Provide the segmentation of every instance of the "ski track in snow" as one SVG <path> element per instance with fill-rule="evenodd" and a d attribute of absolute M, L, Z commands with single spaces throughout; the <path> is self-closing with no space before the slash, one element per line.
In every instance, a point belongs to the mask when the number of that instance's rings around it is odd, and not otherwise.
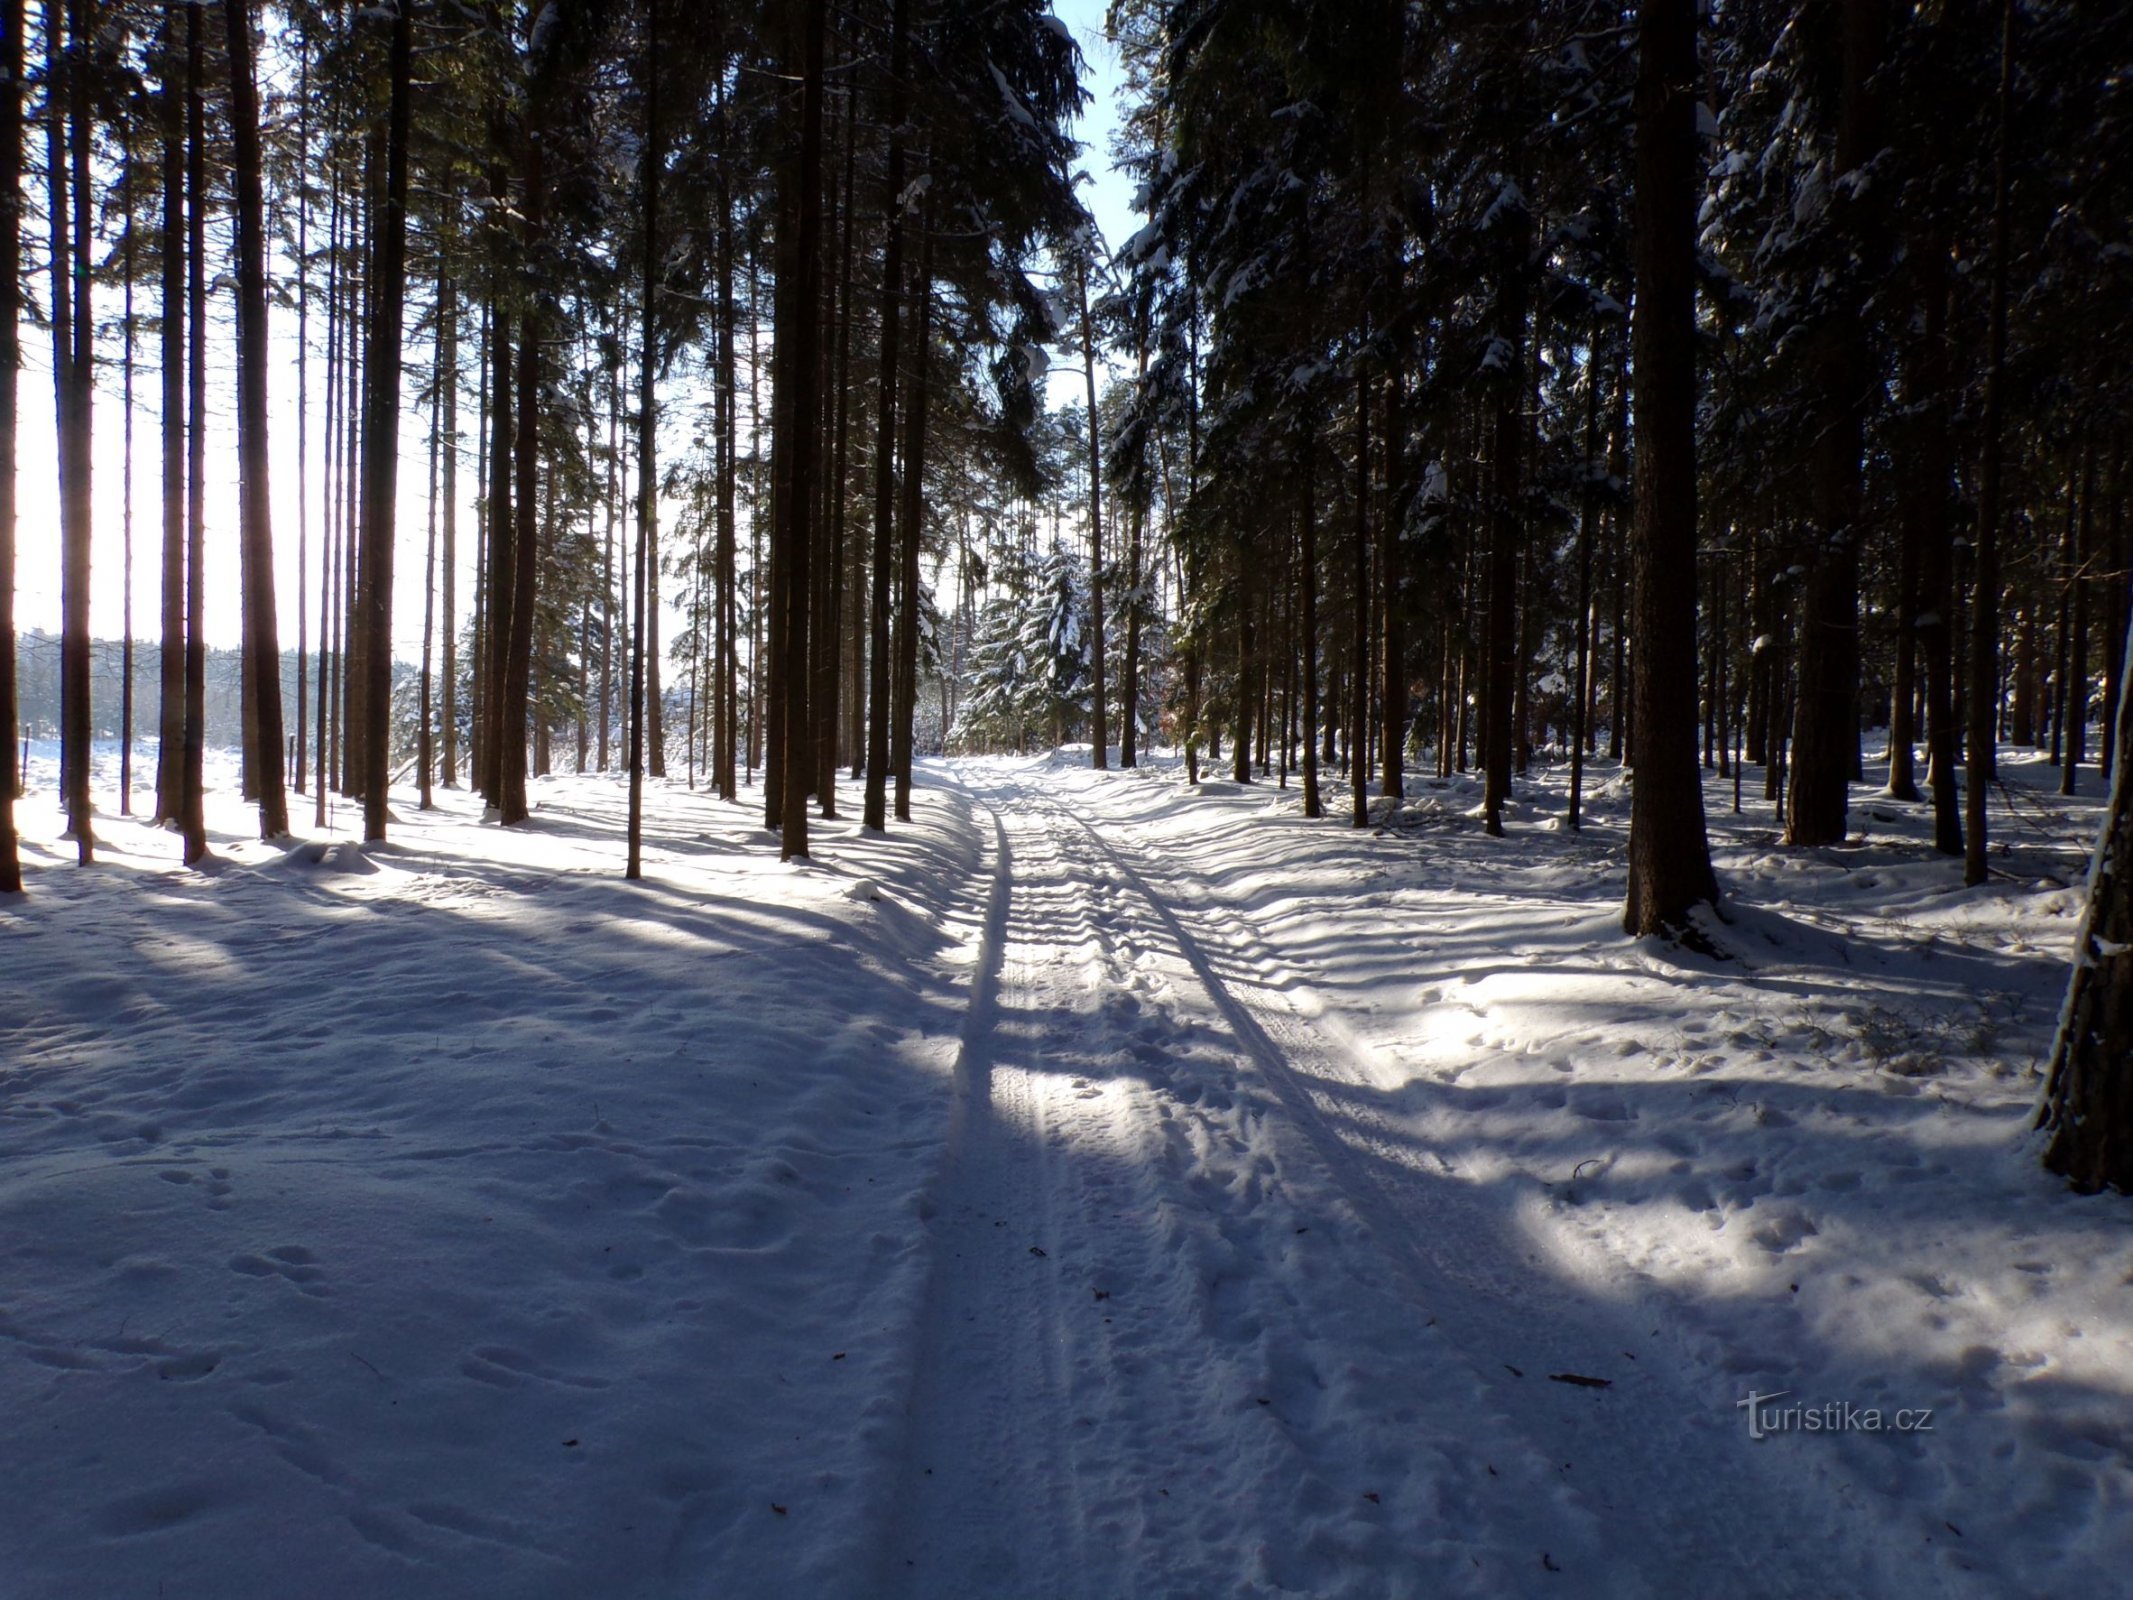
<path fill-rule="evenodd" d="M 1085 769 L 1067 756 L 929 764 L 916 822 L 883 838 L 821 822 L 816 865 L 778 865 L 753 812 L 654 784 L 646 884 L 618 881 L 619 784 L 558 779 L 526 829 L 481 827 L 464 797 L 404 820 L 391 847 L 253 844 L 225 791 L 213 872 L 173 871 L 169 836 L 108 818 L 106 865 L 76 873 L 57 839 L 32 837 L 33 897 L 0 912 L 0 1393 L 20 1445 L 0 1466 L 0 1600 L 79 1594 L 867 1597 L 1941 1596 L 2107 1593 L 2128 1555 L 2128 1247 L 2118 1213 L 2059 1193 L 2014 1145 L 2022 1058 L 2046 1035 L 2071 893 L 2052 882 L 1943 899 L 1945 871 L 1901 844 L 1773 854 L 1738 820 L 1719 822 L 1740 961 L 1714 964 L 1618 938 L 1619 872 L 1598 836 L 1480 841 L 1457 786 L 1427 785 L 1368 832 L 1299 821 L 1278 791 Z M 1934 1436 L 1747 1439 L 1739 1395 L 1791 1387 L 1807 1400 L 1938 1406 Z M 2065 854 L 2029 840 L 2011 868 L 2048 875 Z M 1619 827 L 1620 791 L 1599 788 L 1594 832 Z M 1916 822 L 1861 796 L 1862 827 Z"/>
<path fill-rule="evenodd" d="M 1553 1572 L 1578 1571 L 1586 1594 L 1833 1594 L 1826 1551 L 1795 1561 L 1765 1530 L 1803 1517 L 1772 1485 L 1742 1481 L 1736 1429 L 1645 1367 L 1607 1398 L 1545 1374 L 1618 1367 L 1628 1319 L 1595 1319 L 1541 1287 L 1535 1261 L 1504 1256 L 1492 1221 L 1447 1198 L 1408 1142 L 1348 1106 L 1355 1083 L 1283 996 L 1296 986 L 1243 922 L 1222 924 L 1172 879 L 1029 780 L 982 793 L 1001 830 L 994 894 L 1011 907 L 992 957 L 1006 978 L 965 1041 L 950 1167 L 933 1209 L 944 1267 L 929 1304 L 900 1560 L 884 1591 L 922 1595 L 1545 1593 Z M 1665 1552 L 1666 1577 L 1606 1559 L 1602 1544 Z M 1682 1423 L 1666 1435 L 1619 1425 L 1623 1403 Z"/>

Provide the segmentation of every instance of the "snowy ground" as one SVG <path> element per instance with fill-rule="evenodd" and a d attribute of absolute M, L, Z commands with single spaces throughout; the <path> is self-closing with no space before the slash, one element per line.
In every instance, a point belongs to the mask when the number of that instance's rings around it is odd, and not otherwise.
<path fill-rule="evenodd" d="M 2133 1549 L 2126 1428 L 2133 1382 L 2133 1244 L 2122 1199 L 2074 1199 L 2036 1170 L 2022 1132 L 2056 1009 L 2098 794 L 2062 803 L 2043 768 L 2011 757 L 1998 880 L 1976 893 L 1926 847 L 1922 809 L 1856 796 L 1854 842 L 1836 851 L 1780 851 L 1752 778 L 1745 817 L 1710 788 L 1730 961 L 1621 939 L 1623 793 L 1604 764 L 1591 828 L 1560 831 L 1557 777 L 1542 775 L 1501 842 L 1483 836 L 1468 786 L 1423 784 L 1368 832 L 1297 817 L 1293 792 L 1086 769 L 1064 757 L 930 765 L 915 826 L 879 839 L 823 823 L 816 866 L 780 866 L 752 811 L 654 784 L 646 883 L 619 879 L 620 784 L 553 779 L 526 829 L 485 828 L 463 796 L 404 819 L 390 848 L 259 846 L 225 792 L 210 874 L 178 871 L 174 838 L 110 816 L 97 869 L 64 866 L 45 771 L 25 808 L 33 893 L 0 909 L 0 1392 L 18 1446 L 0 1462 L 0 1596 L 1807 1596 L 2111 1594 Z M 1878 1412 L 1884 1431 L 1750 1433 L 1743 1397 L 1777 1392 L 1762 1420 Z"/>

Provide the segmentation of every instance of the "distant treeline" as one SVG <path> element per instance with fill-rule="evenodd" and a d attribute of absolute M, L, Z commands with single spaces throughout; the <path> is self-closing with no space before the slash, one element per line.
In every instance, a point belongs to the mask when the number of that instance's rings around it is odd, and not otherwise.
<path fill-rule="evenodd" d="M 41 629 L 17 635 L 18 711 L 22 735 L 34 739 L 58 738 L 60 711 L 59 636 Z M 211 747 L 236 747 L 241 738 L 240 651 L 209 648 L 206 664 L 206 743 Z M 124 648 L 120 639 L 95 639 L 91 644 L 93 737 L 98 740 L 119 739 L 123 714 Z M 136 640 L 133 662 L 135 736 L 153 740 L 158 728 L 160 700 L 160 650 L 154 641 Z M 297 658 L 294 651 L 282 652 L 283 699 L 292 707 L 296 704 Z"/>

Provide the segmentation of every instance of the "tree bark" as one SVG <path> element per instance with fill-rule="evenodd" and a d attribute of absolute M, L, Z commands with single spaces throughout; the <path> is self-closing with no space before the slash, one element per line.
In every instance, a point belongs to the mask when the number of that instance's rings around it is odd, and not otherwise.
<path fill-rule="evenodd" d="M 18 786 L 19 733 L 14 598 L 16 554 L 16 444 L 20 351 L 21 184 L 25 150 L 22 87 L 25 62 L 23 0 L 0 0 L 0 157 L 0 741 L 0 868 L 0 895 L 21 893 L 23 884 L 14 809 Z"/>
<path fill-rule="evenodd" d="M 646 10 L 645 69 L 645 139 L 641 168 L 640 340 L 638 382 L 638 536 L 634 584 L 637 649 L 631 654 L 629 784 L 625 879 L 642 878 L 643 787 L 646 763 L 646 664 L 657 496 L 656 473 L 657 405 L 656 378 L 657 300 L 659 289 L 659 206 L 665 154 L 660 99 L 659 0 L 649 0 Z"/>
<path fill-rule="evenodd" d="M 411 102 L 413 0 L 392 0 L 390 19 L 390 102 L 387 127 L 385 192 L 374 222 L 372 265 L 373 300 L 365 365 L 367 406 L 364 426 L 362 595 L 367 634 L 366 658 L 364 811 L 366 841 L 384 841 L 387 831 L 391 769 L 392 606 L 403 309 L 406 283 L 405 247 Z"/>
<path fill-rule="evenodd" d="M 161 437 L 162 455 L 161 634 L 155 822 L 176 828 L 182 815 L 185 708 L 185 642 L 186 547 L 185 538 L 185 263 L 183 109 L 179 78 L 181 0 L 169 0 L 159 37 L 162 228 L 160 276 Z"/>
<path fill-rule="evenodd" d="M 1859 626 L 1859 572 L 1863 506 L 1863 439 L 1869 388 L 1872 382 L 1871 353 L 1853 316 L 1831 308 L 1814 335 L 1813 358 L 1821 409 L 1808 464 L 1815 545 L 1809 552 L 1802 596 L 1793 775 L 1787 813 L 1786 841 L 1797 846 L 1840 844 L 1846 835 L 1848 792 L 1858 744 Z M 1850 0 L 1842 9 L 1839 122 L 1832 162 L 1832 187 L 1841 190 L 1878 151 L 1878 101 L 1873 81 L 1883 54 L 1886 0 Z M 1871 234 L 1872 205 L 1859 205 L 1851 239 Z"/>
<path fill-rule="evenodd" d="M 1371 480 L 1370 379 L 1364 370 L 1356 373 L 1355 396 L 1356 425 L 1355 518 L 1353 543 L 1351 641 L 1348 730 L 1352 825 L 1361 829 L 1369 824 L 1368 788 L 1370 671 L 1369 513 Z"/>
<path fill-rule="evenodd" d="M 1511 252 L 1498 298 L 1498 336 L 1512 348 L 1495 411 L 1491 455 L 1489 584 L 1484 691 L 1484 787 L 1485 831 L 1493 837 L 1503 835 L 1503 809 L 1510 797 L 1515 738 L 1514 707 L 1518 655 L 1518 588 L 1521 541 L 1517 500 L 1522 488 L 1523 392 L 1526 292 L 1522 252 Z"/>
<path fill-rule="evenodd" d="M 1980 420 L 1977 527 L 1968 686 L 1965 791 L 1965 883 L 1973 888 L 1988 878 L 1986 785 L 1996 774 L 2000 596 L 1999 531 L 2002 466 L 2001 411 L 2007 335 L 2009 260 L 2009 154 L 2015 11 L 2014 0 L 2003 0 L 1999 84 L 1997 97 L 1987 350 Z"/>
<path fill-rule="evenodd" d="M 892 759 L 895 781 L 894 813 L 899 821 L 911 821 L 917 690 L 924 605 L 919 573 L 925 508 L 924 487 L 930 392 L 931 319 L 933 283 L 932 207 L 922 208 L 919 260 L 913 286 L 911 384 L 902 419 L 904 432 L 902 498 L 900 522 L 895 722 L 892 732 Z"/>
<path fill-rule="evenodd" d="M 269 479 L 266 229 L 259 106 L 252 61 L 252 0 L 224 0 L 228 56 L 237 214 L 238 406 L 243 644 L 252 679 L 250 724 L 257 740 L 251 764 L 262 838 L 272 840 L 290 833 L 283 769 L 283 719 Z"/>
<path fill-rule="evenodd" d="M 92 498 L 90 437 L 93 372 L 93 314 L 89 274 L 88 136 L 87 0 L 67 0 L 63 54 L 58 0 L 46 0 L 43 10 L 48 78 L 47 170 L 53 358 L 61 533 L 61 783 L 68 830 L 83 866 L 93 861 L 90 575 Z"/>
<path fill-rule="evenodd" d="M 1301 751 L 1303 816 L 1314 819 L 1323 816 L 1318 753 L 1319 713 L 1318 632 L 1317 606 L 1319 581 L 1316 520 L 1316 469 L 1317 440 L 1308 433 L 1302 441 L 1299 506 L 1299 625 L 1302 666 Z"/>
<path fill-rule="evenodd" d="M 1076 263 L 1087 405 L 1090 541 L 1091 556 L 1090 579 L 1093 684 L 1092 701 L 1092 766 L 1099 771 L 1108 768 L 1108 751 L 1105 612 L 1104 603 L 1100 428 L 1095 374 L 1093 324 L 1088 286 L 1089 256 L 1096 244 L 1092 236 L 1079 250 Z"/>
<path fill-rule="evenodd" d="M 442 410 L 441 649 L 441 784 L 446 790 L 457 787 L 458 753 L 458 669 L 456 590 L 457 553 L 459 336 L 457 283 L 448 272 L 440 282 L 439 374 Z"/>
<path fill-rule="evenodd" d="M 1638 432 L 1635 477 L 1633 660 L 1636 736 L 1625 929 L 1631 936 L 1690 934 L 1689 912 L 1718 896 L 1707 843 L 1696 742 L 1695 635 L 1697 517 L 1695 324 L 1696 106 L 1696 0 L 1643 0 L 1639 7 L 1640 59 L 1636 95 L 1633 354 L 1634 412 Z"/>
<path fill-rule="evenodd" d="M 809 712 L 810 559 L 818 483 L 823 114 L 827 13 L 826 0 L 793 0 L 787 65 L 800 79 L 797 156 L 781 173 L 781 213 L 793 230 L 791 258 L 797 282 L 780 284 L 775 355 L 778 410 L 774 447 L 777 452 L 776 575 L 781 705 L 775 743 L 767 756 L 766 795 L 773 768 L 780 781 L 781 860 L 810 855 L 808 799 L 813 733 Z"/>

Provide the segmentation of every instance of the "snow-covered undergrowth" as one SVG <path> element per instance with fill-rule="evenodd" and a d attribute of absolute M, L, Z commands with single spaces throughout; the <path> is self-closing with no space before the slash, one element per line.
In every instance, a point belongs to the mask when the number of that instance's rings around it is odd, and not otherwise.
<path fill-rule="evenodd" d="M 1729 781 L 1711 777 L 1706 798 L 1726 920 L 1707 924 L 1726 961 L 1619 936 L 1628 789 L 1604 762 L 1582 833 L 1561 827 L 1565 772 L 1538 772 L 1502 841 L 1481 832 L 1478 781 L 1413 778 L 1404 803 L 1375 802 L 1373 831 L 1301 820 L 1296 793 L 1210 781 L 1202 804 L 1178 806 L 1172 771 L 1107 784 L 1105 817 L 1191 869 L 1206 897 L 1253 927 L 1277 983 L 1336 1047 L 1313 1096 L 1392 1160 L 1420 1215 L 1463 1219 L 1530 1266 L 1534 1281 L 1504 1289 L 1540 1317 L 1598 1315 L 1641 1338 L 1591 1357 L 1596 1411 L 1679 1442 L 1684 1476 L 1718 1470 L 1760 1477 L 1770 1497 L 1770 1542 L 1827 1544 L 1831 1593 L 2057 1594 L 2112 1587 L 2132 1551 L 2133 1219 L 2122 1198 L 2076 1198 L 2038 1167 L 2026 1130 L 2048 1054 L 2102 793 L 2092 769 L 2071 801 L 2053 792 L 2058 773 L 2027 752 L 2004 752 L 1991 885 L 1964 890 L 1960 863 L 1932 854 L 1930 810 L 1854 789 L 1853 837 L 1843 849 L 1785 850 L 1754 771 L 1738 816 Z M 1747 1439 L 1746 1396 L 1782 1391 L 1761 1417 L 1803 1430 L 1849 1404 L 1854 1431 Z M 1931 1431 L 1895 1432 L 1895 1412 L 1927 1408 Z M 1346 790 L 1328 794 L 1328 815 L 1346 818 Z M 1851 1565 L 1871 1545 L 1880 1571 Z"/>
<path fill-rule="evenodd" d="M 2042 765 L 2008 752 L 1993 884 L 1974 892 L 1930 848 L 1926 810 L 1854 791 L 1854 840 L 1838 850 L 1782 850 L 1766 803 L 1710 781 L 1724 960 L 1620 937 L 1625 789 L 1603 762 L 1583 833 L 1560 828 L 1561 773 L 1523 784 L 1506 840 L 1483 835 L 1470 785 L 1419 780 L 1366 831 L 1299 817 L 1294 787 L 1184 784 L 1174 761 L 1093 774 L 1081 754 L 927 765 L 914 827 L 817 824 L 817 863 L 783 867 L 755 809 L 652 783 L 645 883 L 620 880 L 621 783 L 551 779 L 526 828 L 498 830 L 460 793 L 367 851 L 334 832 L 286 851 L 257 844 L 220 771 L 211 871 L 180 871 L 174 837 L 106 814 L 99 865 L 76 871 L 33 762 L 28 899 L 0 906 L 0 1396 L 17 1446 L 0 1459 L 0 1595 L 839 1596 L 2018 1595 L 2114 1592 L 2132 1555 L 2133 1242 L 2122 1198 L 2075 1199 L 2037 1168 L 2024 1131 L 2055 1017 L 2099 795 L 2059 800 Z"/>

